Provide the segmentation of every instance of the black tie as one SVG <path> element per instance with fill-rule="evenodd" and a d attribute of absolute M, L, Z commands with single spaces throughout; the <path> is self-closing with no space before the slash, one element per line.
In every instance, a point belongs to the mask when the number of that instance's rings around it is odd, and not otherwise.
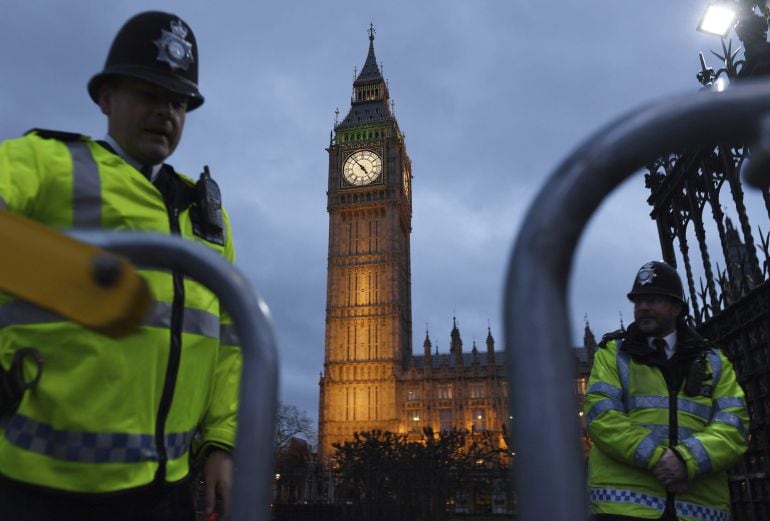
<path fill-rule="evenodd" d="M 652 342 L 657 352 L 661 354 L 667 358 L 666 352 L 667 344 L 665 340 L 661 338 L 654 338 Z"/>

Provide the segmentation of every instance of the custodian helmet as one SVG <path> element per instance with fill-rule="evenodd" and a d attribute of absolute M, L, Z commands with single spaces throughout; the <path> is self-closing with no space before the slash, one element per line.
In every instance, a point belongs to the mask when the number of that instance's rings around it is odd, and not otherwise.
<path fill-rule="evenodd" d="M 188 112 L 200 106 L 204 100 L 198 89 L 198 49 L 194 34 L 188 25 L 176 15 L 156 11 L 140 13 L 128 20 L 119 31 L 112 44 L 103 71 L 92 77 L 88 84 L 88 92 L 94 102 L 98 102 L 99 88 L 105 79 L 112 76 L 126 76 L 141 79 L 188 98 Z"/>
<path fill-rule="evenodd" d="M 672 298 L 683 304 L 685 304 L 681 279 L 675 269 L 667 263 L 659 261 L 652 261 L 643 265 L 639 270 L 634 280 L 632 289 L 627 295 L 629 299 L 633 301 L 635 296 L 640 295 L 664 295 Z"/>

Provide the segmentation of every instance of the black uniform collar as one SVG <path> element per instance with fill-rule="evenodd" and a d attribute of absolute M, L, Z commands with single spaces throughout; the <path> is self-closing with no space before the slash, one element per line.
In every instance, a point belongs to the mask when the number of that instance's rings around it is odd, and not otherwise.
<path fill-rule="evenodd" d="M 652 363 L 666 357 L 658 353 L 654 348 L 649 345 L 647 338 L 640 330 L 635 322 L 629 325 L 623 339 L 620 349 L 630 355 L 635 359 L 643 363 Z M 673 356 L 678 359 L 687 360 L 695 357 L 704 350 L 709 348 L 708 343 L 693 330 L 682 320 L 677 320 L 677 340 L 676 351 Z"/>

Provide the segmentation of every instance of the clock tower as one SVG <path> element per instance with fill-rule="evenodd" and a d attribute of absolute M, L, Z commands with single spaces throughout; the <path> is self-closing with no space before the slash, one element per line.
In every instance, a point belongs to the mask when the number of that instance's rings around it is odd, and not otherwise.
<path fill-rule="evenodd" d="M 349 112 L 342 122 L 336 123 L 329 149 L 327 208 L 329 215 L 329 239 L 324 372 L 320 384 L 319 429 L 319 456 L 324 463 L 335 453 L 332 444 L 350 439 L 355 431 L 378 429 L 399 432 L 398 380 L 412 354 L 410 242 L 411 226 L 411 165 L 400 129 L 391 108 L 388 87 L 377 64 L 374 49 L 374 28 L 370 26 L 368 54 L 364 65 L 353 84 L 353 95 Z"/>

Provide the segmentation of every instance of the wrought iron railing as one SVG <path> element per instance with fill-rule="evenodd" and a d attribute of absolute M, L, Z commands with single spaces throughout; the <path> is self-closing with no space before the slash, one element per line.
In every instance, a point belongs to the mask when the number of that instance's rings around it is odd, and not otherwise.
<path fill-rule="evenodd" d="M 664 186 L 688 183 L 684 201 L 677 185 L 669 189 L 671 199 L 677 202 L 670 220 L 659 220 L 664 258 L 673 259 L 673 243 L 669 240 L 689 220 L 702 218 L 703 200 L 718 183 L 738 183 L 736 158 L 712 153 L 720 143 L 754 143 L 761 134 L 764 117 L 770 107 L 770 84 L 747 81 L 724 92 L 702 92 L 655 103 L 632 112 L 599 131 L 562 162 L 534 200 L 517 237 L 509 265 L 504 300 L 507 373 L 511 387 L 510 405 L 518 460 L 516 467 L 520 520 L 572 521 L 587 518 L 584 462 L 580 448 L 578 421 L 574 414 L 574 364 L 566 301 L 567 283 L 575 249 L 586 223 L 606 196 L 624 180 L 645 166 L 653 165 L 652 182 Z M 703 161 L 722 161 L 722 178 L 705 183 L 705 179 L 654 179 L 656 173 L 698 172 Z M 703 294 L 710 318 L 731 307 L 720 301 L 716 287 L 705 286 L 697 292 L 688 270 L 689 294 Z M 751 504 L 758 508 L 767 508 L 766 478 L 762 481 L 743 482 L 760 500 Z M 754 468 L 768 471 L 767 434 L 758 435 L 753 427 L 752 436 L 764 443 Z M 767 382 L 763 390 L 758 380 L 754 397 L 767 403 Z M 682 155 L 683 160 L 670 158 L 681 151 L 713 151 Z M 749 262 L 749 273 L 757 274 L 758 262 Z M 711 281 L 726 278 L 718 272 Z M 756 289 L 740 292 L 749 297 Z M 768 517 L 742 517 L 738 519 L 764 519 Z M 761 313 L 756 320 L 768 322 Z M 746 233 L 743 221 L 739 227 Z"/>

